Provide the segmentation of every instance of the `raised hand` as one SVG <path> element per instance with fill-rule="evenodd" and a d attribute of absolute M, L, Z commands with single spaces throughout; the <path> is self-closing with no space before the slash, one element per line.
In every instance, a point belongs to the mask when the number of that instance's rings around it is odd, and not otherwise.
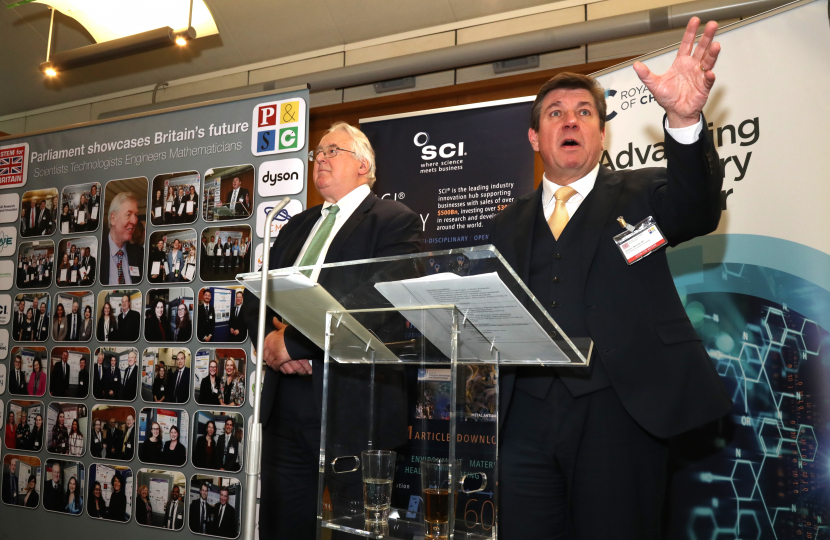
<path fill-rule="evenodd" d="M 695 36 L 700 24 L 698 17 L 693 17 L 689 22 L 674 62 L 667 72 L 662 75 L 653 74 L 642 62 L 636 62 L 633 67 L 639 77 L 652 94 L 659 105 L 665 109 L 670 127 L 679 128 L 693 125 L 699 121 L 701 111 L 706 103 L 716 77 L 712 71 L 714 67 L 721 49 L 720 44 L 713 41 L 718 24 L 711 20 L 706 26 L 698 44 L 694 47 Z"/>

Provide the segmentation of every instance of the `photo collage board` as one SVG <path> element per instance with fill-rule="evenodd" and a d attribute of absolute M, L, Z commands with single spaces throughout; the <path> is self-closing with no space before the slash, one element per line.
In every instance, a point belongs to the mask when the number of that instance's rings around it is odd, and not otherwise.
<path fill-rule="evenodd" d="M 212 536 L 236 539 L 241 533 L 244 491 L 259 488 L 245 484 L 245 454 L 251 416 L 251 381 L 256 368 L 237 275 L 259 270 L 266 214 L 286 195 L 292 202 L 272 223 L 272 239 L 290 217 L 306 208 L 308 153 L 308 90 L 301 90 L 164 110 L 137 117 L 0 140 L 0 427 L 4 433 L 0 449 L 4 531 L 33 534 L 64 526 L 67 516 L 167 529 L 185 537 Z M 90 520 L 84 530 L 95 530 Z"/>

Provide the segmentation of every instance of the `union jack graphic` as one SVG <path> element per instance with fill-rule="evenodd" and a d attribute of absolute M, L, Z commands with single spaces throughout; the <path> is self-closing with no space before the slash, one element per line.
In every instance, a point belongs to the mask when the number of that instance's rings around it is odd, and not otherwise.
<path fill-rule="evenodd" d="M 5 188 L 25 185 L 27 176 L 26 157 L 28 153 L 28 143 L 19 143 L 15 145 L 0 147 L 0 179 L 0 187 Z"/>

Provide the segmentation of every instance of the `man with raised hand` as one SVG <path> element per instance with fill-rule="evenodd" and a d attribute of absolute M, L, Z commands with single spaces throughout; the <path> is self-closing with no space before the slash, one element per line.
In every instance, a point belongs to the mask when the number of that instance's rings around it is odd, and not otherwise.
<path fill-rule="evenodd" d="M 593 352 L 589 368 L 504 367 L 500 374 L 500 535 L 506 538 L 651 540 L 660 538 L 661 514 L 666 485 L 667 438 L 721 417 L 731 410 L 730 400 L 677 295 L 663 249 L 644 259 L 624 257 L 613 237 L 652 217 L 670 246 L 716 230 L 721 213 L 719 161 L 701 113 L 716 78 L 712 71 L 721 48 L 713 40 L 718 24 L 710 22 L 695 49 L 693 44 L 700 20 L 691 19 L 675 60 L 665 75 L 655 75 L 639 61 L 633 68 L 663 110 L 667 168 L 613 171 L 599 165 L 606 133 L 604 91 L 593 78 L 562 72 L 542 86 L 532 108 L 529 141 L 544 163 L 543 186 L 513 203 L 494 218 L 490 239 L 568 336 L 592 339 Z"/>

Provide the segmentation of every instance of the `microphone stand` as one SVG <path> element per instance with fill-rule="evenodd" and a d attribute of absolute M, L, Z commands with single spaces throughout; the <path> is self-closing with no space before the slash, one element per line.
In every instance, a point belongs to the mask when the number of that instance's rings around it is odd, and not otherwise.
<path fill-rule="evenodd" d="M 257 359 L 257 365 L 256 380 L 252 397 L 253 413 L 248 441 L 246 457 L 246 490 L 244 494 L 242 534 L 242 540 L 254 540 L 257 526 L 256 506 L 257 502 L 257 485 L 261 468 L 262 440 L 262 427 L 260 419 L 261 393 L 264 369 L 264 342 L 266 330 L 267 298 L 267 282 L 269 266 L 269 252 L 272 220 L 290 203 L 290 197 L 285 197 L 268 213 L 264 232 L 263 257 L 261 273 L 260 301 L 258 319 L 258 331 L 256 347 Z"/>

